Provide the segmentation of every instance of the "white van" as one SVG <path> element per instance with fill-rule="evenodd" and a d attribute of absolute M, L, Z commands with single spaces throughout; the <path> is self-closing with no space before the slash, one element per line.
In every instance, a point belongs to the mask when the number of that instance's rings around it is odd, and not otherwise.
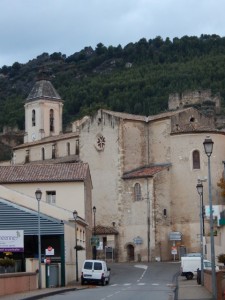
<path fill-rule="evenodd" d="M 181 257 L 181 276 L 185 276 L 188 280 L 193 279 L 193 277 L 197 275 L 197 269 L 201 270 L 201 257 L 194 256 L 192 257 Z M 203 262 L 203 268 L 206 270 L 210 270 L 212 269 L 211 262 L 207 260 L 204 259 Z M 219 269 L 217 265 L 216 267 L 216 271 L 220 270 Z"/>
<path fill-rule="evenodd" d="M 102 284 L 104 286 L 105 284 L 109 284 L 110 278 L 110 268 L 108 268 L 106 262 L 101 260 L 85 260 L 83 264 L 81 276 L 81 284 L 84 285 L 85 283 L 94 282 Z"/>

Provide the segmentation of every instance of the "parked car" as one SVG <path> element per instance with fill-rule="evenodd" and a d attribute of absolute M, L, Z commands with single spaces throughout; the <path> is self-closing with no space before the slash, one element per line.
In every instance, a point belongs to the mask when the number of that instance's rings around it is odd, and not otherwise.
<path fill-rule="evenodd" d="M 99 260 L 85 260 L 83 264 L 81 276 L 81 284 L 83 285 L 86 283 L 88 283 L 92 282 L 99 283 L 104 286 L 105 284 L 109 284 L 110 280 L 110 269 L 107 265 L 105 261 Z"/>

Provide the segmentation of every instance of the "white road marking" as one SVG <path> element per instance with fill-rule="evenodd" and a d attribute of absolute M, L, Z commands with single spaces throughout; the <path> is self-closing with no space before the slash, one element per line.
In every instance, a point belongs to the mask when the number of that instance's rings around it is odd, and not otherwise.
<path fill-rule="evenodd" d="M 134 267 L 138 268 L 147 269 L 149 267 L 145 265 L 134 265 Z"/>

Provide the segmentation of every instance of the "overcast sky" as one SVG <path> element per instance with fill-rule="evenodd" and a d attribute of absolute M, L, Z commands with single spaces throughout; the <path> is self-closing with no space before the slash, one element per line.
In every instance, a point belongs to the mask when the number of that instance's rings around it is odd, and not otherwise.
<path fill-rule="evenodd" d="M 181 37 L 185 35 L 198 37 L 202 34 L 216 34 L 222 37 L 225 36 L 225 0 L 0 0 L 0 68 L 4 65 L 11 66 L 14 62 L 25 63 L 43 53 L 44 52 L 51 54 L 54 52 L 60 52 L 68 56 L 83 49 L 85 46 L 92 46 L 94 50 L 99 41 L 106 46 L 118 46 L 119 44 L 123 47 L 131 42 L 138 42 L 141 38 L 152 39 L 160 35 L 164 40 L 168 36 L 171 40 L 175 37 Z"/>

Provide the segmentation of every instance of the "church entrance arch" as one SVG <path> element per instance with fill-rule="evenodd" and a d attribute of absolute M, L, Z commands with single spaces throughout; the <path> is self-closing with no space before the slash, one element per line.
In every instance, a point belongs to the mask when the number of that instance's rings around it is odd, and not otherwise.
<path fill-rule="evenodd" d="M 127 253 L 127 260 L 130 261 L 134 261 L 134 246 L 132 244 L 128 244 L 126 247 Z"/>

